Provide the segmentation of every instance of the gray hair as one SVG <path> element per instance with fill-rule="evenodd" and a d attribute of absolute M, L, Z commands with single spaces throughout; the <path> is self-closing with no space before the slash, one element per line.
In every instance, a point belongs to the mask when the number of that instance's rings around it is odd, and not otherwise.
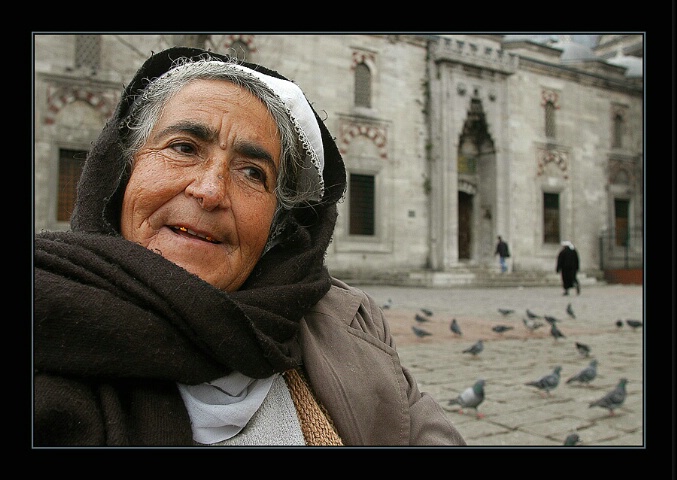
<path fill-rule="evenodd" d="M 123 152 L 129 165 L 132 168 L 134 156 L 145 143 L 168 101 L 184 87 L 191 82 L 200 79 L 214 79 L 228 81 L 249 91 L 263 103 L 271 114 L 279 130 L 281 142 L 280 165 L 275 191 L 278 205 L 273 228 L 280 230 L 284 227 L 279 219 L 283 212 L 310 201 L 317 195 L 317 191 L 305 188 L 300 180 L 300 172 L 304 167 L 303 148 L 299 141 L 294 124 L 283 102 L 265 83 L 237 68 L 233 68 L 234 60 L 230 63 L 205 57 L 198 60 L 183 58 L 178 59 L 172 69 L 156 79 L 152 79 L 140 95 L 136 98 L 124 123 L 129 132 L 124 138 Z M 275 236 L 278 232 L 272 232 L 271 236 Z"/>

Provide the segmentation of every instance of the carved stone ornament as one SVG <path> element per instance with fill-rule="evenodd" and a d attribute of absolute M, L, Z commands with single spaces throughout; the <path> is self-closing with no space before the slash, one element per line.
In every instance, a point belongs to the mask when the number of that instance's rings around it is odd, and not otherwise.
<path fill-rule="evenodd" d="M 567 152 L 554 149 L 537 149 L 537 176 L 543 175 L 545 173 L 545 169 L 548 164 L 552 164 L 558 168 L 561 172 L 566 173 L 568 169 L 568 156 Z M 566 174 L 565 177 L 568 178 Z"/>

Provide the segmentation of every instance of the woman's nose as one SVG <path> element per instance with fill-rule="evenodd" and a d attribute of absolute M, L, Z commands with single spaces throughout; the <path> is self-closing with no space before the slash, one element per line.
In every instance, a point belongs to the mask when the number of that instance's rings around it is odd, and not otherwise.
<path fill-rule="evenodd" d="M 226 175 L 221 169 L 215 168 L 210 168 L 202 172 L 186 189 L 186 193 L 195 198 L 203 209 L 210 211 L 221 206 L 225 205 L 227 197 L 227 182 Z"/>

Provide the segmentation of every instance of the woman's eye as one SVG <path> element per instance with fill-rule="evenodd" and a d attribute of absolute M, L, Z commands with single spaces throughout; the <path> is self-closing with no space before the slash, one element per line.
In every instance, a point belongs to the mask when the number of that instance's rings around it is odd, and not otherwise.
<path fill-rule="evenodd" d="M 266 178 L 265 172 L 258 168 L 252 167 L 247 167 L 243 170 L 249 178 L 260 183 L 265 184 Z"/>
<path fill-rule="evenodd" d="M 171 148 L 179 153 L 184 154 L 191 154 L 195 152 L 195 149 L 193 145 L 188 143 L 175 143 L 170 146 L 170 149 Z"/>

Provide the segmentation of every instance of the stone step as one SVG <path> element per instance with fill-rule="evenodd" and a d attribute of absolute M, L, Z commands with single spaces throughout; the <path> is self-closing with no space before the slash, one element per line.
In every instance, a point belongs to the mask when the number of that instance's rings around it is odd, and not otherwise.
<path fill-rule="evenodd" d="M 527 271 L 502 273 L 484 268 L 463 268 L 445 272 L 435 272 L 426 270 L 416 271 L 369 274 L 361 273 L 357 275 L 346 272 L 331 272 L 338 278 L 350 284 L 371 285 L 390 285 L 420 287 L 496 287 L 508 287 L 561 286 L 561 278 L 559 274 L 553 273 Z M 603 276 L 594 274 L 579 273 L 577 277 L 581 285 L 591 285 L 597 283 L 604 283 Z"/>

